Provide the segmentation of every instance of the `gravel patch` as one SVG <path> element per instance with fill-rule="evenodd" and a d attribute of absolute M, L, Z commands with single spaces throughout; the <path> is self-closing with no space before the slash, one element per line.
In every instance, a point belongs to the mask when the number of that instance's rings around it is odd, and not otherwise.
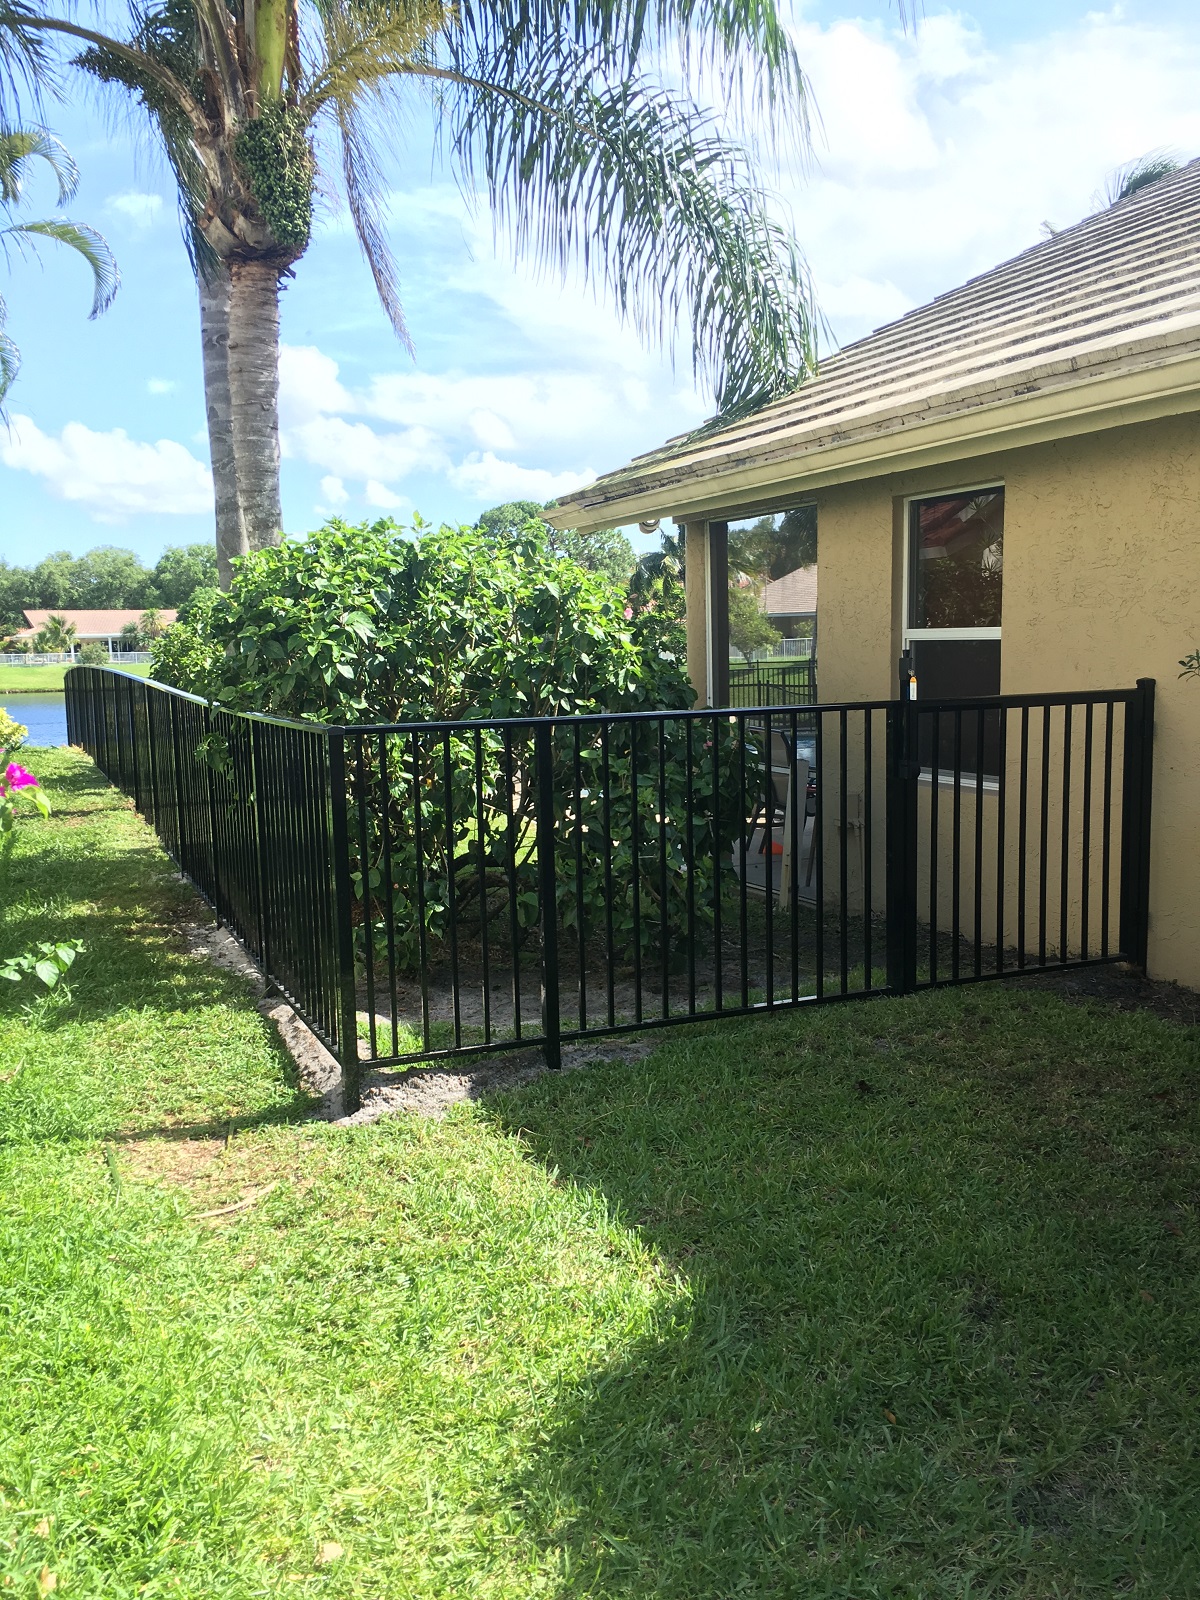
<path fill-rule="evenodd" d="M 184 930 L 189 954 L 198 959 L 206 959 L 246 980 L 252 986 L 259 1012 L 276 1026 L 283 1044 L 295 1062 L 302 1087 L 320 1100 L 314 1116 L 344 1126 L 370 1124 L 387 1115 L 407 1113 L 440 1119 L 453 1106 L 517 1088 L 548 1073 L 540 1047 L 469 1057 L 445 1066 L 420 1066 L 400 1072 L 364 1069 L 361 1109 L 345 1116 L 340 1065 L 288 1003 L 275 994 L 268 994 L 263 974 L 238 941 L 226 930 L 214 925 L 189 924 Z M 647 1057 L 657 1041 L 646 1039 L 599 1040 L 594 1044 L 565 1045 L 562 1050 L 563 1071 L 578 1071 L 599 1063 L 632 1063 Z"/>
<path fill-rule="evenodd" d="M 403 1072 L 364 1072 L 361 1110 L 342 1120 L 351 1125 L 371 1124 L 386 1115 L 403 1112 L 441 1119 L 453 1106 L 513 1090 L 548 1074 L 541 1048 L 537 1048 L 469 1058 L 471 1065 L 420 1066 Z M 562 1070 L 569 1073 L 605 1063 L 633 1063 L 645 1058 L 659 1041 L 643 1040 L 601 1040 L 591 1045 L 563 1045 Z"/>

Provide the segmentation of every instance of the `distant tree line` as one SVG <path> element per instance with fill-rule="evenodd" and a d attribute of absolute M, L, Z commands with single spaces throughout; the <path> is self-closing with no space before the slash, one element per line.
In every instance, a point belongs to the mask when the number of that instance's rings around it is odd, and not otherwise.
<path fill-rule="evenodd" d="M 178 547 L 168 547 L 153 567 L 145 567 L 133 552 L 119 547 L 99 546 L 76 558 L 66 551 L 53 552 L 32 567 L 22 567 L 0 560 L 0 637 L 25 627 L 24 609 L 33 608 L 59 612 L 74 609 L 129 609 L 144 612 L 163 608 L 183 610 L 198 591 L 217 586 L 215 547 L 209 542 Z"/>

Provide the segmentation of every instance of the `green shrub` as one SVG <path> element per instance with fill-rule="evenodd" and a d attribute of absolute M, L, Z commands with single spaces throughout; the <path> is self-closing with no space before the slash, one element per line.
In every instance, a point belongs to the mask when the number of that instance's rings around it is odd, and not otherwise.
<path fill-rule="evenodd" d="M 28 736 L 28 728 L 11 717 L 4 707 L 0 705 L 0 750 L 11 755 L 23 746 Z"/>
<path fill-rule="evenodd" d="M 151 644 L 151 677 L 157 681 L 212 699 L 219 698 L 221 687 L 219 670 L 223 654 L 221 647 L 214 642 L 208 631 L 208 615 L 223 598 L 217 589 L 204 589 L 197 592 L 188 607 L 187 616 L 168 627 Z"/>
<path fill-rule="evenodd" d="M 526 929 L 537 920 L 532 733 L 428 728 L 430 723 L 686 708 L 694 698 L 686 676 L 681 590 L 662 587 L 636 610 L 609 580 L 554 551 L 539 520 L 505 532 L 416 524 L 411 535 L 388 520 L 353 527 L 334 520 L 306 538 L 251 554 L 238 564 L 231 591 L 195 608 L 154 644 L 154 676 L 237 709 L 333 722 L 414 724 L 413 733 L 348 743 L 360 938 L 369 924 L 391 940 L 404 966 L 437 954 L 451 935 L 473 919 L 482 935 L 492 920 Z M 611 913 L 615 949 L 632 952 L 635 899 L 643 948 L 680 940 L 691 895 L 703 927 L 737 821 L 731 795 L 733 763 L 699 755 L 712 730 L 696 734 L 691 782 L 686 769 L 687 727 L 668 721 L 660 753 L 657 724 L 623 724 L 602 742 L 598 723 L 555 732 L 557 832 L 563 840 L 589 835 L 584 859 L 559 873 L 559 912 L 563 927 L 598 930 Z M 246 723 L 223 719 L 205 755 L 242 794 L 250 792 Z M 700 864 L 689 881 L 684 869 L 690 798 L 692 842 Z M 605 826 L 612 846 L 607 867 L 599 847 Z M 734 748 L 727 723 L 715 736 Z"/>
<path fill-rule="evenodd" d="M 93 666 L 109 666 L 109 653 L 106 647 L 97 642 L 93 641 L 85 644 L 80 648 L 77 658 L 79 664 Z"/>
<path fill-rule="evenodd" d="M 691 704 L 681 620 L 628 614 L 610 582 L 552 550 L 540 521 L 499 534 L 468 527 L 431 527 L 417 521 L 410 535 L 388 519 L 352 527 L 335 519 L 307 537 L 254 553 L 240 561 L 230 593 L 198 604 L 154 645 L 154 675 L 235 708 L 350 722 L 534 716 L 600 709 L 681 708 Z"/>

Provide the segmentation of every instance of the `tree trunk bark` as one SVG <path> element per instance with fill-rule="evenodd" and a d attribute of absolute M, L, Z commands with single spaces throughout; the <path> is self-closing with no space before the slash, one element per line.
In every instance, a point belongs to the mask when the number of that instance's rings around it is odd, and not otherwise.
<path fill-rule="evenodd" d="M 204 389 L 211 462 L 214 485 L 218 579 L 222 590 L 230 589 L 232 561 L 247 552 L 248 545 L 242 524 L 238 496 L 228 361 L 230 297 L 230 280 L 224 268 L 217 266 L 210 279 L 198 273 Z"/>
<path fill-rule="evenodd" d="M 263 261 L 234 262 L 230 269 L 228 368 L 238 499 L 243 534 L 250 551 L 278 543 L 281 536 L 280 469 L 278 413 L 279 302 L 278 297 L 279 268 Z"/>

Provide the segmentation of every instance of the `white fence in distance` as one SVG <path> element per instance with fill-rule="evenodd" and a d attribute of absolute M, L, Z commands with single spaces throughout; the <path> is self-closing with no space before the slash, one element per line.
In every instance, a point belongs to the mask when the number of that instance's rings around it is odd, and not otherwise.
<path fill-rule="evenodd" d="M 77 658 L 66 652 L 49 653 L 19 652 L 15 653 L 0 653 L 0 666 L 30 666 L 73 665 Z M 151 662 L 151 654 L 145 651 L 123 652 L 110 652 L 108 656 L 109 663 L 115 666 L 140 665 Z"/>

